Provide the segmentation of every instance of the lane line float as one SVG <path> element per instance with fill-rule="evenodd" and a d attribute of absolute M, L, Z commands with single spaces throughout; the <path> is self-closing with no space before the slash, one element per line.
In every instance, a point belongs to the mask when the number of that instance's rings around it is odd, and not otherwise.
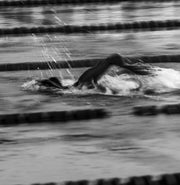
<path fill-rule="evenodd" d="M 22 124 L 38 124 L 47 122 L 54 123 L 64 122 L 71 121 L 89 120 L 92 119 L 100 119 L 104 118 L 108 116 L 108 113 L 103 109 L 84 109 L 86 110 L 80 110 L 66 111 L 62 111 L 42 112 L 36 112 L 24 113 L 4 114 L 0 114 L 0 125 L 3 126 L 12 126 Z"/>
<path fill-rule="evenodd" d="M 68 181 L 60 183 L 48 182 L 50 183 L 35 183 L 31 185 L 179 185 L 180 183 L 180 173 L 175 173 L 173 174 L 164 174 L 156 176 L 147 175 L 141 176 L 133 176 L 126 179 L 118 178 L 100 179 L 98 179 L 94 181 L 85 180 L 73 181 Z"/>
<path fill-rule="evenodd" d="M 100 4 L 109 3 L 107 4 L 126 2 L 145 2 L 145 0 L 17 0 L 13 1 L 7 0 L 3 0 L 1 1 L 0 2 L 0 7 L 25 7 L 40 6 L 57 5 L 78 5 L 90 3 Z M 169 0 L 147 0 L 150 2 L 169 2 Z M 177 0 L 170 0 L 174 2 L 179 1 Z"/>
<path fill-rule="evenodd" d="M 29 34 L 51 34 L 55 33 L 68 34 L 86 33 L 88 34 L 90 33 L 104 31 L 104 32 L 109 31 L 122 31 L 120 32 L 127 31 L 150 31 L 169 30 L 173 30 L 180 29 L 180 20 L 168 20 L 160 21 L 162 20 L 159 20 L 155 21 L 141 21 L 125 23 L 111 23 L 107 24 L 107 23 L 87 25 L 72 25 L 56 26 L 28 27 L 23 27 L 5 28 L 1 28 L 0 31 L 0 36 L 7 36 L 5 35 L 14 36 L 21 36 Z"/>
<path fill-rule="evenodd" d="M 176 114 L 180 114 L 180 104 L 169 104 L 165 105 L 159 106 L 154 105 L 144 106 L 135 106 L 133 109 L 133 114 L 139 116 L 153 116 L 161 114 L 172 115 Z"/>
<path fill-rule="evenodd" d="M 77 68 L 90 67 L 94 66 L 99 62 L 104 60 L 104 58 L 97 58 L 95 59 L 89 59 L 75 60 L 63 61 L 59 61 L 53 62 L 55 61 L 36 62 L 32 62 L 16 63 L 8 63 L 0 64 L 0 72 L 9 71 L 13 71 L 32 70 L 49 70 L 51 65 L 52 69 L 58 69 L 69 68 L 70 65 L 73 68 Z M 157 56 L 145 56 L 137 57 L 139 56 L 127 57 L 131 60 L 141 60 L 146 63 L 180 63 L 180 55 L 161 55 Z"/>

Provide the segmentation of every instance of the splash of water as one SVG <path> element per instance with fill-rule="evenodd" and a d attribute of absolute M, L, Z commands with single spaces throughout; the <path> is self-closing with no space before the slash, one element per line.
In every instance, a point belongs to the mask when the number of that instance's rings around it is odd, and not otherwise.
<path fill-rule="evenodd" d="M 173 69 L 167 68 L 156 68 L 155 75 L 151 77 L 147 76 L 144 78 L 141 77 L 141 82 L 142 80 L 144 90 L 152 89 L 157 93 L 163 93 L 175 91 L 179 89 L 180 89 L 180 72 Z"/>
<path fill-rule="evenodd" d="M 71 79 L 63 79 L 61 83 L 65 86 L 70 86 L 70 88 L 65 90 L 60 89 L 59 91 L 62 93 L 67 94 L 101 94 L 108 95 L 125 96 L 140 95 L 144 96 L 147 92 L 155 94 L 168 93 L 173 92 L 179 90 L 180 92 L 180 72 L 173 69 L 158 68 L 158 66 L 156 69 L 153 76 L 145 75 L 147 76 L 123 74 L 119 75 L 118 74 L 118 70 L 120 70 L 116 67 L 113 67 L 108 70 L 101 78 L 98 82 L 98 85 L 93 88 L 94 89 L 89 89 L 85 86 L 81 89 L 76 88 L 72 86 L 74 84 L 75 80 Z M 42 90 L 40 91 L 46 90 L 46 87 L 40 87 L 36 80 L 33 80 L 22 85 L 25 90 L 28 90 L 37 91 Z M 53 91 L 55 90 L 51 89 L 53 93 Z"/>

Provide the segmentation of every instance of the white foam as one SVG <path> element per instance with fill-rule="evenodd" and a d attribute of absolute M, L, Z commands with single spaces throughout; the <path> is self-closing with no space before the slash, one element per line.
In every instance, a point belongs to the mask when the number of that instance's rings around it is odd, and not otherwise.
<path fill-rule="evenodd" d="M 155 91 L 153 92 L 160 92 L 158 93 L 165 92 L 173 91 L 180 88 L 180 72 L 173 69 L 163 68 L 157 68 L 153 76 L 138 76 L 138 78 L 142 83 L 142 89 L 145 90 L 150 89 Z"/>
<path fill-rule="evenodd" d="M 131 91 L 136 89 L 140 86 L 139 85 L 134 77 L 134 80 L 131 76 L 124 74 L 123 75 L 117 76 L 104 75 L 99 81 L 98 83 L 104 87 L 106 88 L 106 94 L 112 94 L 127 95 L 131 93 Z"/>
<path fill-rule="evenodd" d="M 32 80 L 27 82 L 26 82 L 21 86 L 23 89 L 24 90 L 35 91 L 39 91 L 40 89 L 40 87 L 35 79 Z"/>

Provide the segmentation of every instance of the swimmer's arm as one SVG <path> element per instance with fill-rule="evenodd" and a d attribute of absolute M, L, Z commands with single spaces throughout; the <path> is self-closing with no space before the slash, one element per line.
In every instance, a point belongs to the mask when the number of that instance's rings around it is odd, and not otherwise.
<path fill-rule="evenodd" d="M 129 63 L 129 59 L 125 58 L 118 54 L 112 54 L 104 60 L 99 62 L 98 64 L 91 68 L 87 70 L 80 76 L 78 80 L 74 85 L 76 87 L 82 87 L 84 85 L 92 84 L 93 81 L 96 85 L 97 82 L 101 77 L 107 70 L 110 66 L 115 65 L 123 68 L 125 70 L 121 72 L 123 73 L 122 74 L 126 73 L 129 74 L 134 74 L 136 73 L 132 70 L 130 69 L 133 67 L 128 67 L 132 65 L 130 64 Z"/>
<path fill-rule="evenodd" d="M 87 85 L 87 86 L 91 84 L 97 84 L 97 82 L 109 67 L 110 66 L 108 61 L 107 60 L 103 60 L 103 61 L 98 62 L 98 64 L 93 67 L 92 67 L 88 69 L 80 76 L 78 80 L 74 85 L 76 87 L 82 87 L 83 85 Z"/>
<path fill-rule="evenodd" d="M 99 62 L 93 67 L 84 72 L 79 78 L 77 82 L 73 85 L 76 87 L 82 87 L 84 85 L 92 84 L 94 82 L 96 85 L 97 83 L 97 82 L 107 70 L 110 66 L 115 65 L 124 68 L 124 62 L 126 62 L 126 59 L 120 55 L 118 54 L 113 54 L 111 55 L 105 59 Z M 131 70 L 128 70 L 128 74 L 130 71 Z M 126 72 L 127 74 L 127 69 Z"/>
<path fill-rule="evenodd" d="M 123 65 L 124 68 L 129 70 L 133 73 L 139 75 L 153 75 L 155 70 L 155 66 L 154 68 L 152 65 L 142 62 L 144 61 L 139 61 L 131 63 L 128 62 L 129 58 L 127 61 L 125 58 Z"/>

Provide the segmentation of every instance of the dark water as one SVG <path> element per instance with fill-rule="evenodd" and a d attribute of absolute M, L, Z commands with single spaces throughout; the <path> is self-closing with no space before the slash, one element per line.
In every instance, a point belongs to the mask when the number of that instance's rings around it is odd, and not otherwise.
<path fill-rule="evenodd" d="M 179 172 L 180 168 L 180 153 L 179 116 L 136 117 L 132 115 L 132 107 L 137 105 L 162 104 L 179 102 L 179 95 L 174 95 L 146 97 L 142 96 L 116 96 L 85 94 L 69 94 L 59 95 L 25 91 L 21 87 L 23 83 L 35 78 L 55 76 L 59 76 L 60 71 L 43 71 L 5 72 L 0 73 L 0 113 L 39 111 L 64 110 L 91 108 L 105 108 L 110 114 L 109 118 L 101 120 L 86 121 L 65 123 L 60 125 L 45 124 L 40 126 L 25 125 L 16 127 L 0 127 L 0 180 L 2 184 L 6 185 L 53 181 L 58 182 L 66 180 L 91 179 L 106 177 L 126 177 L 134 175 L 155 174 Z M 140 55 L 179 54 L 180 49 L 179 38 L 179 31 L 170 31 L 143 32 L 135 33 L 131 32 L 121 33 L 107 33 L 68 35 L 44 35 L 40 36 L 32 35 L 24 37 L 4 37 L 0 38 L 1 63 L 14 63 L 19 62 L 56 60 L 103 57 L 114 52 L 119 52 L 126 56 Z M 75 24 L 83 24 L 153 20 L 179 19 L 180 3 L 170 3 L 123 3 L 111 5 L 65 6 L 58 7 L 54 6 L 31 8 L 6 8 L 0 9 L 0 25 L 4 28 L 16 26 L 29 26 Z M 180 70 L 179 64 L 156 64 L 160 66 Z M 83 69 L 70 70 L 76 79 L 84 70 Z M 72 78 L 67 70 L 61 71 L 64 78 Z"/>

